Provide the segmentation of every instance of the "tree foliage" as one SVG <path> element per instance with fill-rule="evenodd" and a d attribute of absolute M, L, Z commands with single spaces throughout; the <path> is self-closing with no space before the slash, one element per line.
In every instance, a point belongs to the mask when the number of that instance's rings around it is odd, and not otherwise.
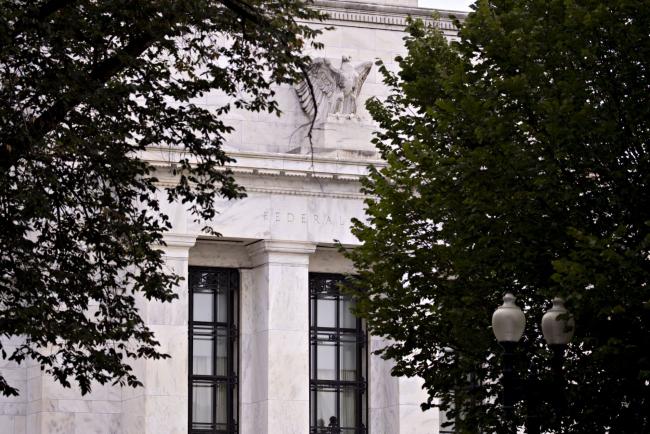
<path fill-rule="evenodd" d="M 364 244 L 350 255 L 360 272 L 357 282 L 358 313 L 367 318 L 370 332 L 392 339 L 381 354 L 396 361 L 394 375 L 422 376 L 430 397 L 424 409 L 437 403 L 456 418 L 458 432 L 508 432 L 501 404 L 501 352 L 490 327 L 491 316 L 505 292 L 515 293 L 528 318 L 524 337 L 519 347 L 519 377 L 526 384 L 524 401 L 517 407 L 514 421 L 521 427 L 527 416 L 540 418 L 544 432 L 599 433 L 650 433 L 650 139 L 650 9 L 644 0 L 481 0 L 461 26 L 458 42 L 448 43 L 438 30 L 413 21 L 406 39 L 407 55 L 397 58 L 399 72 L 380 66 L 391 95 L 385 101 L 371 100 L 367 107 L 384 131 L 374 139 L 387 165 L 373 170 L 365 180 L 368 222 L 355 221 L 353 232 Z M 557 393 L 550 370 L 551 353 L 543 340 L 539 321 L 555 295 L 564 296 L 578 326 L 565 363 L 569 408 L 561 422 L 549 408 Z"/>
<path fill-rule="evenodd" d="M 303 0 L 2 0 L 0 10 L 0 337 L 22 336 L 17 345 L 1 347 L 2 357 L 18 362 L 31 357 L 65 387 L 76 381 L 84 394 L 89 391 L 92 382 L 140 385 L 128 363 L 135 358 L 161 358 L 154 335 L 144 324 L 134 304 L 137 295 L 165 302 L 173 301 L 178 276 L 164 272 L 160 246 L 171 221 L 161 210 L 161 200 L 184 202 L 199 221 L 209 221 L 215 214 L 214 197 L 238 198 L 244 195 L 224 166 L 230 160 L 221 149 L 226 134 L 233 130 L 222 119 L 231 107 L 279 113 L 272 86 L 293 81 L 309 61 L 301 52 L 317 33 L 300 22 L 322 18 Z M 160 195 L 153 167 L 139 157 L 146 148 L 171 146 L 184 150 L 176 168 L 178 183 Z M 196 102 L 211 91 L 232 101 L 219 107 L 205 107 Z M 0 376 L 0 390 L 7 396 L 18 392 Z"/>

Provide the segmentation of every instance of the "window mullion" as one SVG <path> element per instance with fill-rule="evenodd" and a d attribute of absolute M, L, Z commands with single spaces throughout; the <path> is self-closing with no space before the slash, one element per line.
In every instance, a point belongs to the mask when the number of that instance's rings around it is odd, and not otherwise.
<path fill-rule="evenodd" d="M 335 377 L 337 381 L 336 391 L 336 414 L 338 427 L 341 428 L 341 416 L 340 405 L 342 389 L 340 373 L 341 371 L 340 367 L 341 351 L 341 340 L 340 317 L 340 295 L 337 293 L 335 300 L 335 317 L 336 339 L 336 359 L 335 366 L 336 372 Z"/>
<path fill-rule="evenodd" d="M 313 331 L 310 329 L 311 338 L 313 341 L 313 361 L 312 359 L 313 367 L 313 373 L 315 382 L 310 381 L 310 385 L 313 389 L 313 399 L 314 403 L 313 414 L 313 420 L 317 425 L 318 421 L 318 390 L 317 386 L 318 376 L 318 356 L 319 346 L 317 326 L 318 324 L 318 310 L 317 312 L 318 303 L 316 295 L 310 288 L 310 303 L 312 303 L 310 314 L 313 312 Z M 310 389 L 310 399 L 312 395 L 312 391 Z"/>
<path fill-rule="evenodd" d="M 193 280 L 190 276 L 189 295 L 189 308 L 188 333 L 189 337 L 188 348 L 189 352 L 188 363 L 188 388 L 190 396 L 188 400 L 189 426 L 191 433 L 193 413 L 193 395 L 194 393 L 192 377 L 193 379 L 193 362 L 194 358 L 193 353 L 194 348 L 193 347 L 194 334 L 193 315 L 194 315 L 193 308 L 194 301 Z"/>
<path fill-rule="evenodd" d="M 211 326 L 213 334 L 213 340 L 212 344 L 213 348 L 212 355 L 212 359 L 211 363 L 213 376 L 215 377 L 212 382 L 212 392 L 213 396 L 212 411 L 213 430 L 217 431 L 217 410 L 218 404 L 217 400 L 218 394 L 218 388 L 219 382 L 215 379 L 218 371 L 217 367 L 218 355 L 218 347 L 219 331 L 216 326 L 219 319 L 218 317 L 219 309 L 219 290 L 222 289 L 220 284 L 222 279 L 216 279 L 216 286 L 213 292 L 213 318 L 212 316 L 213 323 Z"/>
<path fill-rule="evenodd" d="M 233 338 L 233 311 L 234 307 L 233 298 L 233 294 L 231 284 L 231 276 L 228 276 L 226 287 L 226 297 L 227 302 L 226 317 L 227 328 L 225 332 L 226 346 L 226 376 L 227 380 L 225 387 L 227 397 L 232 396 L 234 392 L 233 381 Z M 233 404 L 232 399 L 226 399 L 226 427 L 229 433 L 233 431 Z"/>

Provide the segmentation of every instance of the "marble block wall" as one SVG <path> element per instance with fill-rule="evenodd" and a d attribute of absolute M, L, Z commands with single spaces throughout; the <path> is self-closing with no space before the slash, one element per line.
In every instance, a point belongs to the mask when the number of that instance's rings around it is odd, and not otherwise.
<path fill-rule="evenodd" d="M 30 379 L 33 388 L 26 420 L 26 434 L 81 434 L 85 433 L 102 434 L 118 434 L 122 432 L 121 421 L 121 415 L 122 405 L 120 388 L 109 385 L 94 384 L 92 394 L 82 396 L 76 388 L 65 388 L 57 383 L 50 377 L 43 374 L 35 367 L 36 375 Z"/>
<path fill-rule="evenodd" d="M 370 358 L 368 375 L 369 379 L 368 394 L 369 392 L 369 425 L 372 433 L 402 433 L 406 434 L 406 431 L 400 431 L 400 407 L 399 384 L 398 379 L 391 376 L 391 370 L 393 366 L 393 362 L 384 360 L 374 354 Z M 369 337 L 369 349 L 371 354 L 385 346 L 386 340 L 379 337 Z"/>
<path fill-rule="evenodd" d="M 188 421 L 188 353 L 189 349 L 188 334 L 188 324 L 189 300 L 187 280 L 188 274 L 190 248 L 194 246 L 196 239 L 195 235 L 169 234 L 165 236 L 164 258 L 169 271 L 181 276 L 182 280 L 176 290 L 178 297 L 173 303 L 162 303 L 141 300 L 141 315 L 160 343 L 160 351 L 170 355 L 170 358 L 162 360 L 140 360 L 135 363 L 134 370 L 143 383 L 143 388 L 122 388 L 121 434 L 157 434 L 161 433 L 182 434 L 187 433 Z"/>
<path fill-rule="evenodd" d="M 18 365 L 17 363 L 0 359 L 0 371 L 8 383 L 19 390 L 20 395 L 15 397 L 4 397 L 0 396 L 0 434 L 22 434 L 26 433 L 26 419 L 29 389 L 30 383 L 28 377 L 28 370 L 25 365 Z M 12 338 L 3 338 L 2 343 L 4 350 L 10 355 L 18 345 L 22 343 L 22 339 L 14 337 Z"/>
<path fill-rule="evenodd" d="M 398 382 L 399 390 L 399 409 L 400 433 L 419 434 L 434 434 L 438 433 L 440 424 L 439 417 L 439 413 L 437 409 L 431 409 L 427 411 L 422 411 L 420 404 L 427 400 L 428 394 L 422 389 L 423 381 L 421 378 L 399 378 Z"/>
<path fill-rule="evenodd" d="M 340 67 L 342 56 L 350 57 L 353 66 L 369 61 L 380 59 L 392 70 L 396 70 L 395 56 L 405 54 L 403 39 L 406 17 L 410 15 L 432 22 L 432 11 L 418 8 L 416 0 L 337 1 L 333 0 L 317 0 L 315 4 L 330 15 L 329 22 L 311 25 L 323 31 L 318 40 L 324 44 L 324 50 L 308 50 L 309 55 L 328 59 L 335 68 Z M 282 113 L 281 117 L 267 113 L 252 113 L 241 110 L 232 110 L 224 119 L 236 130 L 228 136 L 226 150 L 233 151 L 286 153 L 291 152 L 309 153 L 310 146 L 306 138 L 310 118 L 303 112 L 294 88 L 286 84 L 276 89 L 276 98 Z M 344 121 L 343 132 L 330 133 L 326 125 L 321 130 L 314 145 L 317 149 L 322 147 L 321 141 L 331 134 L 338 150 L 360 148 L 363 152 L 356 156 L 339 152 L 335 157 L 343 159 L 368 158 L 368 137 L 377 127 L 365 108 L 365 101 L 372 97 L 385 98 L 388 93 L 377 67 L 373 66 L 357 98 L 357 112 L 359 119 Z M 215 92 L 206 95 L 196 102 L 210 109 L 222 106 L 227 100 L 222 94 Z M 455 32 L 448 17 L 442 17 L 441 22 L 446 35 L 452 39 Z M 333 30 L 325 29 L 334 26 Z"/>
<path fill-rule="evenodd" d="M 422 389 L 423 382 L 422 378 L 398 378 L 390 376 L 394 362 L 387 360 L 375 355 L 370 355 L 369 390 L 370 434 L 437 434 L 440 428 L 438 410 L 434 409 L 422 411 L 420 404 L 426 401 L 428 396 L 427 392 Z M 370 336 L 370 351 L 373 352 L 382 348 L 387 345 L 388 341 L 382 337 Z"/>
<path fill-rule="evenodd" d="M 374 0 L 373 3 L 376 4 L 388 5 L 405 6 L 410 6 L 414 7 L 418 6 L 418 0 Z M 364 3 L 368 3 L 368 0 L 347 0 L 350 2 Z"/>
<path fill-rule="evenodd" d="M 240 403 L 240 434 L 306 434 L 309 429 L 309 362 L 308 277 L 310 272 L 353 273 L 355 268 L 334 247 L 318 246 L 313 243 L 266 240 L 217 241 L 176 234 L 168 237 L 165 252 L 167 265 L 185 277 L 189 265 L 240 268 Z M 178 305 L 143 304 L 143 314 L 154 330 L 163 350 L 171 354 L 173 359 L 158 361 L 138 361 L 136 371 L 145 384 L 143 388 L 134 389 L 95 385 L 90 395 L 82 397 L 76 389 L 62 388 L 32 364 L 25 367 L 5 367 L 3 373 L 15 368 L 16 385 L 26 392 L 12 402 L 5 400 L 1 407 L 0 434 L 84 434 L 187 433 L 188 394 L 187 287 L 186 282 L 179 287 Z M 373 434 L 436 434 L 438 430 L 437 412 L 421 412 L 419 405 L 426 397 L 418 379 L 398 379 L 389 375 L 393 363 L 371 354 L 369 358 L 369 432 Z M 369 352 L 375 351 L 387 343 L 383 338 L 370 337 Z"/>

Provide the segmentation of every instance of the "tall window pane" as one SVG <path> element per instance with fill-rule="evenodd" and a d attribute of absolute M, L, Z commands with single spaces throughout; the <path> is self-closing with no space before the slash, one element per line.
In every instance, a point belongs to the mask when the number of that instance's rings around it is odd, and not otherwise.
<path fill-rule="evenodd" d="M 194 332 L 192 342 L 192 375 L 213 375 L 214 345 L 214 332 L 213 327 L 197 325 L 194 328 Z"/>
<path fill-rule="evenodd" d="M 189 434 L 237 434 L 237 420 L 237 305 L 239 279 L 237 270 L 212 268 L 197 268 L 191 267 L 189 275 L 190 305 L 190 317 L 189 324 L 191 369 L 189 375 L 190 403 Z"/>
<path fill-rule="evenodd" d="M 213 424 L 213 406 L 214 384 L 200 382 L 199 380 L 193 383 L 192 394 L 192 419 L 193 425 L 199 428 L 203 427 L 209 429 Z"/>
<path fill-rule="evenodd" d="M 340 293 L 338 285 L 344 278 L 339 275 L 310 273 L 310 363 L 311 389 L 310 398 L 311 424 L 310 433 L 315 434 L 367 434 L 366 410 L 367 405 L 366 388 L 366 334 L 361 321 L 350 312 L 354 304 L 350 298 Z"/>

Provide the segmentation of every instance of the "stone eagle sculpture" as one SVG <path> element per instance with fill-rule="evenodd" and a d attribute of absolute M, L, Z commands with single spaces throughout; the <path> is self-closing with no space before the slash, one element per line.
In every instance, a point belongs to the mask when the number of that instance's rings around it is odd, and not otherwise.
<path fill-rule="evenodd" d="M 314 115 L 316 106 L 318 108 L 317 121 L 325 121 L 329 115 L 342 116 L 349 118 L 357 117 L 357 100 L 361 89 L 372 67 L 372 62 L 365 62 L 353 67 L 349 56 L 343 56 L 340 68 L 334 67 L 328 59 L 320 58 L 314 58 L 308 71 L 308 75 L 313 86 L 315 101 L 312 97 L 307 80 L 300 81 L 295 87 L 301 105 L 306 115 L 311 119 Z"/>

